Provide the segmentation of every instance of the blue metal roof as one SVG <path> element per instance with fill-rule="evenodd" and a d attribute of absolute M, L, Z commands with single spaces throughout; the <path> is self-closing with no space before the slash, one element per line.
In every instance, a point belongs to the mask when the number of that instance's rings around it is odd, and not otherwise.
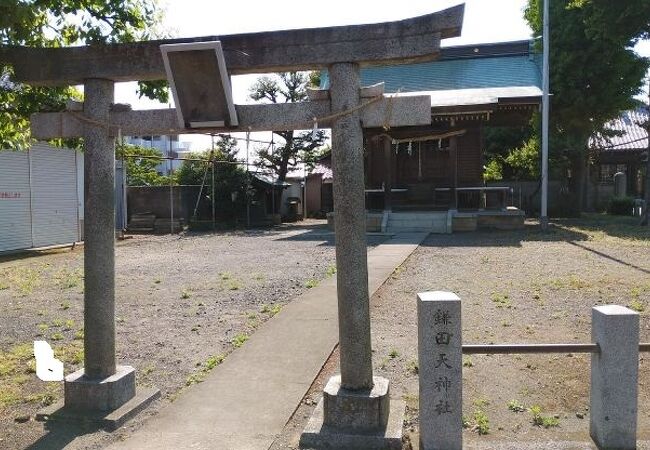
<path fill-rule="evenodd" d="M 410 92 L 450 90 L 533 86 L 541 88 L 541 61 L 538 55 L 527 52 L 482 54 L 480 46 L 465 46 L 476 52 L 476 56 L 470 55 L 444 57 L 436 61 L 416 64 L 374 67 L 363 68 L 361 72 L 361 85 L 366 86 L 381 82 L 385 82 L 385 93 Z M 321 88 L 329 88 L 329 79 L 325 70 L 321 76 Z M 487 44 L 491 46 L 508 45 L 507 44 Z M 458 47 L 450 49 L 462 49 Z"/>

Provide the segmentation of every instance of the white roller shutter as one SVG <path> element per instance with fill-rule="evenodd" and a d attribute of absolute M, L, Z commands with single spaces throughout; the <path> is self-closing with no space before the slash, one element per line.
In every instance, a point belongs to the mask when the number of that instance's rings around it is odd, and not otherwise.
<path fill-rule="evenodd" d="M 5 251 L 28 248 L 32 246 L 30 211 L 29 157 L 27 152 L 0 151 L 0 252 Z"/>
<path fill-rule="evenodd" d="M 38 247 L 72 243 L 79 240 L 76 160 L 75 151 L 67 149 L 54 149 L 44 144 L 35 144 L 30 150 L 31 168 L 32 200 L 32 216 L 33 246 Z"/>

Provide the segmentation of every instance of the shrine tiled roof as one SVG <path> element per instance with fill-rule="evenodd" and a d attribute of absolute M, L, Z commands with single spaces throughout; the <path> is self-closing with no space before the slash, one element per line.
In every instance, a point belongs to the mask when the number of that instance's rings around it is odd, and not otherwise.
<path fill-rule="evenodd" d="M 624 111 L 620 116 L 606 124 L 606 129 L 617 132 L 621 135 L 613 136 L 604 136 L 601 134 L 596 135 L 591 138 L 589 143 L 590 147 L 608 151 L 624 152 L 625 151 L 642 151 L 648 149 L 648 133 L 645 127 L 650 118 L 649 106 L 643 106 L 634 110 Z"/>
<path fill-rule="evenodd" d="M 508 96 L 541 97 L 541 55 L 531 52 L 529 40 L 513 42 L 490 44 L 482 44 L 443 48 L 440 59 L 426 63 L 362 68 L 361 74 L 362 86 L 385 82 L 385 92 L 390 93 L 396 92 L 405 93 L 413 92 L 426 93 L 442 91 L 455 91 L 459 93 L 465 90 L 471 90 L 471 94 L 477 98 L 489 96 L 494 97 L 496 93 Z M 329 83 L 326 72 L 321 77 L 321 87 L 327 87 Z M 441 92 L 438 96 L 446 96 Z"/>

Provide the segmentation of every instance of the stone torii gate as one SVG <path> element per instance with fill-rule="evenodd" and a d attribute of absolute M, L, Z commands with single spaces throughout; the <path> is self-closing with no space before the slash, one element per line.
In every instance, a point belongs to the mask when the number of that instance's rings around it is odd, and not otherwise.
<path fill-rule="evenodd" d="M 377 436 L 379 448 L 400 445 L 402 411 L 396 411 L 390 422 L 399 424 L 399 430 L 390 438 L 388 380 L 373 376 L 371 351 L 363 169 L 363 128 L 414 126 L 431 124 L 430 100 L 429 96 L 385 97 L 381 88 L 361 88 L 359 69 L 366 66 L 430 61 L 438 57 L 441 39 L 460 36 L 464 4 L 443 11 L 407 20 L 377 24 L 297 30 L 95 46 L 48 49 L 0 47 L 0 62 L 14 66 L 14 81 L 35 86 L 63 86 L 83 84 L 85 96 L 82 110 L 34 114 L 31 122 L 32 136 L 38 139 L 83 137 L 85 150 L 84 343 L 84 368 L 65 378 L 65 404 L 57 411 L 62 417 L 99 418 L 107 427 L 116 428 L 157 394 L 155 390 L 135 392 L 135 368 L 115 365 L 114 181 L 114 139 L 119 130 L 123 135 L 264 131 L 309 128 L 316 118 L 320 127 L 331 127 L 332 134 L 340 359 L 340 376 L 331 378 L 325 390 L 322 413 L 313 419 L 318 422 L 304 433 L 302 445 L 310 447 L 332 446 L 351 447 Z M 114 105 L 114 82 L 165 79 L 167 74 L 160 45 L 219 41 L 228 75 L 328 69 L 331 89 L 314 93 L 309 101 L 295 104 L 235 105 L 237 120 L 222 124 L 202 122 L 200 129 L 180 122 L 174 109 L 135 111 Z"/>

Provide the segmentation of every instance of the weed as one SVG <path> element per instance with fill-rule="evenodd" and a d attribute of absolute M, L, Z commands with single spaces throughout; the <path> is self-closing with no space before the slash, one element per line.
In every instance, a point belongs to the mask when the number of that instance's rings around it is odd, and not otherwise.
<path fill-rule="evenodd" d="M 482 408 L 489 405 L 490 404 L 490 400 L 486 397 L 479 397 L 473 401 L 473 405 L 479 408 Z"/>
<path fill-rule="evenodd" d="M 252 275 L 252 279 L 258 281 L 264 281 L 265 279 L 265 275 L 260 273 L 253 273 Z"/>
<path fill-rule="evenodd" d="M 479 409 L 475 410 L 473 415 L 474 425 L 472 428 L 473 430 L 478 432 L 479 435 L 485 435 L 489 433 L 490 426 L 489 423 L 489 419 L 487 415 L 484 411 Z"/>
<path fill-rule="evenodd" d="M 3 386 L 3 388 L 0 392 L 0 408 L 3 407 L 12 405 L 20 402 L 21 398 L 18 390 L 11 386 Z"/>
<path fill-rule="evenodd" d="M 225 355 L 221 354 L 220 355 L 212 356 L 207 359 L 205 365 L 206 370 L 211 370 L 218 365 L 222 363 L 225 358 Z"/>
<path fill-rule="evenodd" d="M 497 307 L 500 308 L 506 307 L 507 308 L 511 308 L 512 306 L 510 299 L 508 294 L 502 294 L 498 292 L 494 292 L 491 296 L 491 301 L 496 304 Z"/>
<path fill-rule="evenodd" d="M 417 360 L 410 360 L 407 365 L 407 372 L 408 372 L 414 375 L 418 375 L 419 373 L 419 365 Z"/>
<path fill-rule="evenodd" d="M 232 277 L 231 273 L 227 272 L 220 272 L 219 275 L 220 279 L 224 281 L 231 279 Z"/>
<path fill-rule="evenodd" d="M 59 328 L 63 326 L 64 322 L 62 319 L 54 319 L 52 322 L 52 327 Z"/>
<path fill-rule="evenodd" d="M 83 340 L 84 338 L 84 330 L 85 329 L 81 328 L 75 332 L 74 340 Z"/>
<path fill-rule="evenodd" d="M 508 322 L 508 321 L 504 319 L 504 320 L 501 321 L 501 326 L 504 327 L 510 327 L 512 326 L 512 322 Z"/>
<path fill-rule="evenodd" d="M 73 329 L 75 325 L 75 321 L 73 319 L 69 319 L 65 321 L 63 330 L 64 329 L 66 331 L 71 330 Z"/>
<path fill-rule="evenodd" d="M 306 288 L 310 289 L 315 287 L 318 286 L 319 282 L 318 280 L 312 278 L 306 281 L 305 286 Z"/>
<path fill-rule="evenodd" d="M 464 415 L 462 415 L 462 427 L 465 429 L 469 429 L 471 424 L 468 417 Z"/>
<path fill-rule="evenodd" d="M 400 266 L 396 268 L 391 275 L 391 278 L 394 279 L 398 279 L 401 274 L 405 271 L 405 268 L 402 266 Z"/>
<path fill-rule="evenodd" d="M 71 305 L 69 301 L 65 301 L 60 304 L 62 310 L 66 310 L 70 309 Z"/>
<path fill-rule="evenodd" d="M 260 311 L 262 313 L 266 313 L 270 315 L 272 317 L 278 313 L 279 313 L 282 308 L 282 305 L 278 304 L 268 305 L 264 304 L 266 305 L 263 305 Z"/>
<path fill-rule="evenodd" d="M 197 325 L 196 325 L 192 327 L 191 330 L 193 332 L 195 332 L 199 330 L 199 326 Z"/>
<path fill-rule="evenodd" d="M 533 424 L 537 426 L 542 426 L 545 428 L 555 427 L 559 426 L 559 419 L 555 417 L 551 416 L 546 416 L 542 414 L 542 409 L 539 405 L 535 405 L 528 409 L 532 416 Z"/>
<path fill-rule="evenodd" d="M 153 284 L 159 284 L 163 281 L 159 278 L 155 278 L 153 282 L 155 283 Z"/>
<path fill-rule="evenodd" d="M 240 333 L 236 335 L 235 335 L 231 342 L 234 346 L 236 348 L 238 348 L 242 346 L 249 338 L 249 336 L 245 333 Z"/>
<path fill-rule="evenodd" d="M 155 368 L 155 365 L 151 364 L 144 367 L 141 372 L 142 375 L 146 376 L 154 372 Z"/>
<path fill-rule="evenodd" d="M 64 335 L 61 333 L 57 332 L 53 334 L 52 334 L 50 338 L 54 341 L 64 340 Z"/>
<path fill-rule="evenodd" d="M 242 285 L 240 281 L 236 279 L 233 278 L 226 281 L 225 286 L 228 290 L 237 290 L 241 289 Z"/>
<path fill-rule="evenodd" d="M 80 269 L 75 269 L 71 271 L 66 268 L 62 268 L 55 276 L 57 280 L 57 284 L 63 289 L 70 289 L 79 286 L 83 278 L 83 271 Z"/>
<path fill-rule="evenodd" d="M 334 265 L 330 265 L 326 270 L 326 272 L 325 273 L 328 278 L 336 274 L 337 272 L 337 267 Z"/>
<path fill-rule="evenodd" d="M 189 291 L 188 291 L 184 289 L 184 290 L 181 291 L 181 299 L 189 299 L 191 295 L 190 295 Z"/>
<path fill-rule="evenodd" d="M 471 358 L 470 357 L 466 357 L 464 358 L 463 359 L 463 364 L 462 362 L 463 367 L 469 367 L 467 368 L 473 367 L 473 363 Z"/>
<path fill-rule="evenodd" d="M 186 380 L 186 386 L 191 386 L 191 385 L 200 383 L 204 381 L 206 376 L 206 372 L 201 371 L 190 375 Z"/>
<path fill-rule="evenodd" d="M 507 404 L 507 406 L 510 411 L 517 412 L 523 412 L 526 410 L 524 406 L 518 400 L 514 399 L 510 400 Z"/>
<path fill-rule="evenodd" d="M 483 256 L 480 258 L 480 262 L 483 264 L 485 264 L 489 263 L 489 257 L 487 256 Z"/>
<path fill-rule="evenodd" d="M 637 299 L 633 299 L 629 304 L 629 308 L 640 313 L 644 312 L 646 308 L 646 304 L 644 302 Z"/>
<path fill-rule="evenodd" d="M 45 323 L 41 323 L 37 325 L 37 326 L 41 334 L 48 330 L 49 329 L 49 325 Z"/>
<path fill-rule="evenodd" d="M 391 349 L 388 355 L 391 359 L 394 359 L 400 356 L 400 355 L 399 351 L 395 349 Z"/>
<path fill-rule="evenodd" d="M 379 364 L 379 368 L 381 369 L 385 369 L 389 362 L 389 358 L 387 357 L 383 357 Z"/>
<path fill-rule="evenodd" d="M 41 278 L 39 272 L 30 268 L 22 267 L 20 268 L 15 268 L 9 275 L 9 279 L 11 283 L 21 296 L 26 296 L 32 293 L 34 289 L 41 285 Z"/>
<path fill-rule="evenodd" d="M 40 309 L 37 313 L 38 316 L 43 316 L 45 315 L 45 311 L 41 310 Z"/>

